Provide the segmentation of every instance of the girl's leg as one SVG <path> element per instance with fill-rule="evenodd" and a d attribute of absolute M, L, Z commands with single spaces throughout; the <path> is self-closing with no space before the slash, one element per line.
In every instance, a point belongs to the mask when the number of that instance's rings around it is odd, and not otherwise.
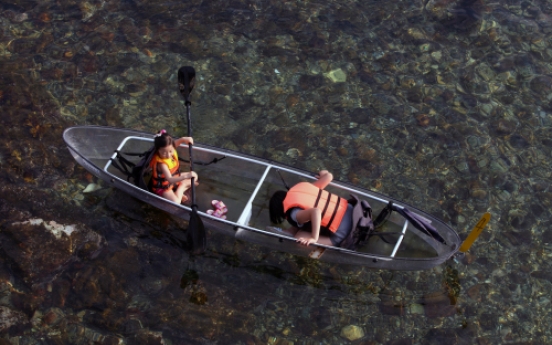
<path fill-rule="evenodd" d="M 168 189 L 161 195 L 165 198 L 171 201 L 176 203 L 180 203 L 180 200 L 172 189 Z"/>
<path fill-rule="evenodd" d="M 191 179 L 187 179 L 182 181 L 181 181 L 175 193 L 177 197 L 180 197 L 181 203 L 186 203 L 189 199 L 189 193 L 186 192 L 191 188 Z M 194 185 L 197 186 L 199 185 L 198 177 L 197 173 L 193 172 L 194 177 L 195 177 L 194 181 L 195 181 Z"/>
<path fill-rule="evenodd" d="M 183 203 L 188 201 L 189 197 L 184 194 L 191 186 L 191 179 L 188 179 L 181 181 L 176 190 L 169 189 L 163 193 L 163 197 L 172 201 L 176 203 Z M 195 180 L 195 186 L 199 186 L 199 182 L 197 178 L 197 174 L 194 173 L 196 177 Z"/>
<path fill-rule="evenodd" d="M 181 181 L 177 189 L 176 188 L 175 194 L 176 198 L 182 203 L 183 203 L 189 200 L 188 196 L 184 194 L 191 186 L 191 180 L 183 180 L 185 181 Z"/>
<path fill-rule="evenodd" d="M 184 195 L 184 192 L 188 189 L 189 189 L 191 185 L 190 180 L 185 180 L 180 183 L 176 190 L 170 189 L 169 189 L 164 192 L 162 196 L 167 199 L 176 203 L 179 203 L 184 202 L 188 200 L 188 197 Z"/>

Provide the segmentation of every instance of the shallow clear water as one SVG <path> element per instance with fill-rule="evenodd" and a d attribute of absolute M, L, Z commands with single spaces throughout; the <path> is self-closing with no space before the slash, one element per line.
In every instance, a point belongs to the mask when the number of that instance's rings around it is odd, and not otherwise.
<path fill-rule="evenodd" d="M 58 343 L 201 344 L 346 344 L 356 337 L 355 344 L 542 344 L 550 342 L 551 241 L 550 186 L 552 55 L 552 7 L 547 1 L 430 1 L 425 2 L 289 1 L 205 1 L 171 2 L 137 1 L 5 1 L 0 4 L 0 220 L 0 337 L 14 344 Z M 198 78 L 191 98 L 194 140 L 260 156 L 310 170 L 329 169 L 338 179 L 362 185 L 410 203 L 448 222 L 464 237 L 484 212 L 492 212 L 491 222 L 464 260 L 421 272 L 394 272 L 320 263 L 235 240 L 209 231 L 207 255 L 191 259 L 180 247 L 185 223 L 107 187 L 88 194 L 82 191 L 97 180 L 73 162 L 60 137 L 64 128 L 73 125 L 111 125 L 155 132 L 163 127 L 175 135 L 186 135 L 185 108 L 177 90 L 176 71 L 182 65 L 194 65 Z"/>

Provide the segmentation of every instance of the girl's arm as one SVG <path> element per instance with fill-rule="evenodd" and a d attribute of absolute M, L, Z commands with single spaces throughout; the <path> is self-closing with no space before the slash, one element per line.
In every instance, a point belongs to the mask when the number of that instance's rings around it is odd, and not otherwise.
<path fill-rule="evenodd" d="M 296 242 L 306 245 L 317 242 L 319 238 L 321 219 L 321 211 L 317 208 L 309 208 L 311 209 L 301 210 L 297 212 L 296 216 L 298 223 L 303 224 L 311 221 L 311 238 L 303 237 L 298 237 Z"/>
<path fill-rule="evenodd" d="M 319 172 L 319 174 L 315 177 L 319 179 L 311 184 L 321 189 L 324 189 L 333 179 L 333 175 L 329 172 L 327 170 L 323 170 Z"/>
<path fill-rule="evenodd" d="M 160 169 L 163 174 L 166 178 L 167 181 L 171 184 L 173 184 L 182 181 L 186 179 L 190 179 L 194 177 L 196 181 L 198 180 L 198 176 L 196 172 L 186 172 L 182 173 L 181 172 L 179 176 L 173 176 L 168 168 L 166 164 L 160 164 Z"/>
<path fill-rule="evenodd" d="M 191 137 L 182 137 L 180 138 L 175 140 L 175 146 L 177 147 L 181 145 L 182 144 L 192 144 L 193 146 L 193 138 Z"/>

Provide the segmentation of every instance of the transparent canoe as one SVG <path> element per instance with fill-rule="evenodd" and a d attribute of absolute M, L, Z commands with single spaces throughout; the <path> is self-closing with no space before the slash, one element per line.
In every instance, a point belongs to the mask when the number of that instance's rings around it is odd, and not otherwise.
<path fill-rule="evenodd" d="M 268 200 L 275 191 L 285 189 L 282 177 L 290 187 L 298 182 L 312 180 L 313 174 L 278 163 L 228 150 L 197 143 L 194 147 L 194 168 L 200 176 L 200 184 L 196 190 L 196 201 L 199 207 L 199 213 L 206 227 L 239 239 L 298 255 L 306 256 L 328 262 L 368 266 L 373 268 L 397 270 L 422 270 L 431 268 L 446 261 L 457 252 L 461 242 L 456 232 L 442 221 L 405 203 L 366 189 L 335 181 L 330 184 L 326 189 L 347 199 L 353 194 L 369 202 L 376 216 L 391 200 L 399 208 L 405 207 L 430 222 L 445 240 L 446 244 L 441 243 L 416 228 L 395 211 L 379 231 L 398 233 L 384 241 L 380 236 L 372 236 L 366 245 L 356 251 L 330 246 L 315 244 L 308 246 L 298 245 L 291 236 L 281 232 L 271 231 L 268 207 Z M 110 185 L 119 189 L 140 200 L 185 220 L 189 219 L 191 208 L 185 205 L 177 204 L 142 189 L 127 181 L 125 176 L 110 163 L 115 151 L 126 152 L 145 152 L 153 145 L 153 134 L 133 130 L 98 126 L 79 126 L 68 128 L 64 131 L 63 137 L 74 159 L 87 170 Z M 214 199 L 224 201 L 228 208 L 227 220 L 222 220 L 206 213 Z M 179 157 L 188 160 L 188 148 L 182 145 L 178 150 Z M 200 165 L 221 157 L 225 159 L 209 165 Z"/>

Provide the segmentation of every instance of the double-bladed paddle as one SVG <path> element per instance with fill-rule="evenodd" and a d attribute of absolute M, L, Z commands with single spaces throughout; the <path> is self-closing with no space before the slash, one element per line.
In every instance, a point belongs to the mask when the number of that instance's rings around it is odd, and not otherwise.
<path fill-rule="evenodd" d="M 205 251 L 206 243 L 206 232 L 202 221 L 198 213 L 198 207 L 196 203 L 195 190 L 195 178 L 192 176 L 191 183 L 191 193 L 192 203 L 191 207 L 192 211 L 190 216 L 189 225 L 187 232 L 187 242 L 192 254 L 200 254 Z M 190 109 L 191 103 L 190 98 L 190 94 L 194 86 L 195 74 L 194 68 L 190 66 L 183 66 L 178 71 L 178 79 L 180 92 L 184 98 L 187 112 L 187 116 L 188 136 L 191 137 L 192 133 Z M 189 144 L 189 149 L 190 171 L 193 171 L 193 145 Z"/>

